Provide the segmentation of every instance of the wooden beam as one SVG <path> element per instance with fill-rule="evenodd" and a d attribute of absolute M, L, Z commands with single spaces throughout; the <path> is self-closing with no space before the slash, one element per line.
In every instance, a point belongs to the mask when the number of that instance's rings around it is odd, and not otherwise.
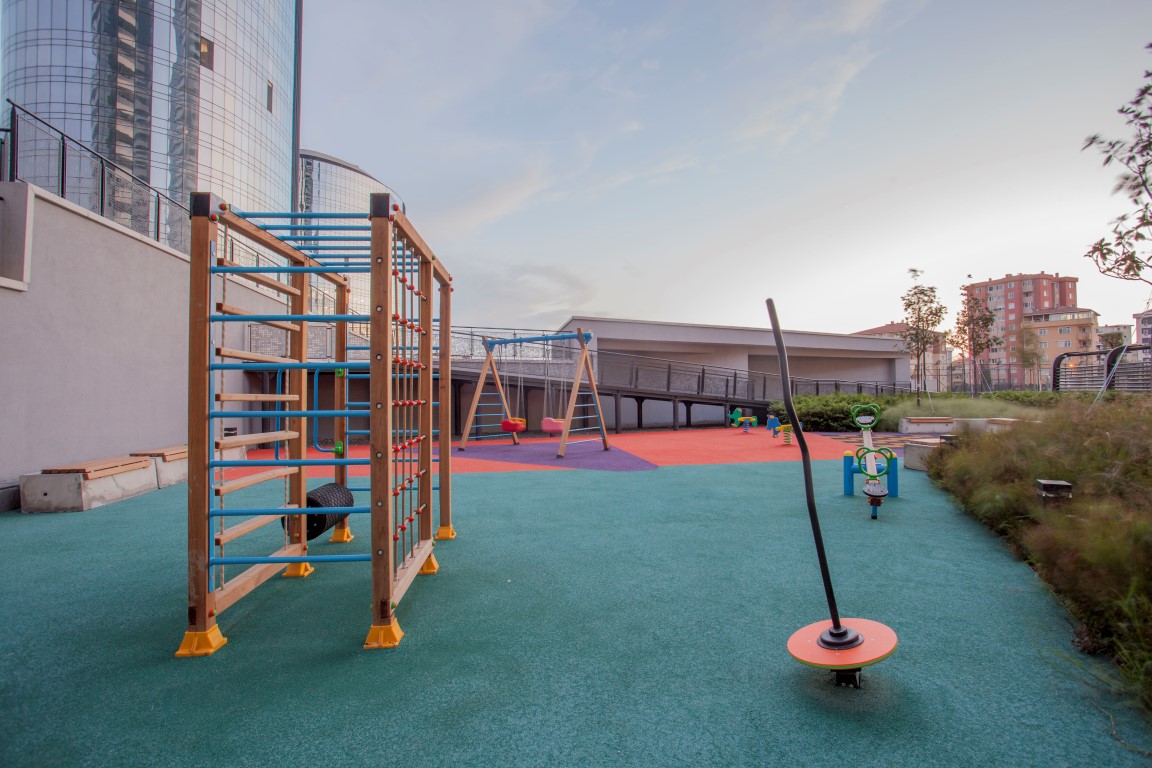
<path fill-rule="evenodd" d="M 215 449 L 223 450 L 250 445 L 279 442 L 292 439 L 298 436 L 297 432 L 285 430 L 271 432 L 253 433 L 215 440 Z M 275 411 L 269 412 L 257 411 L 253 413 L 275 413 Z"/>
<path fill-rule="evenodd" d="M 220 402 L 228 402 L 232 401 L 247 402 L 299 402 L 299 396 L 295 394 L 275 394 L 253 393 L 217 393 L 215 399 Z M 254 411 L 253 414 L 261 414 L 267 412 L 259 411 Z M 266 413 L 276 413 L 274 411 Z"/>
<path fill-rule="evenodd" d="M 289 564 L 281 563 L 268 563 L 250 567 L 223 585 L 215 592 L 217 613 L 221 612 L 232 605 L 266 581 L 284 569 Z M 289 545 L 272 554 L 271 557 L 292 556 L 301 556 L 305 554 L 301 545 Z"/>
<path fill-rule="evenodd" d="M 299 474 L 299 467 L 281 467 L 254 474 L 223 483 L 218 486 L 213 486 L 213 490 L 216 496 L 221 496 L 270 480 Z"/>
<path fill-rule="evenodd" d="M 225 304 L 221 302 L 217 302 L 216 307 L 218 313 L 233 316 L 251 316 L 257 313 L 247 311 L 234 306 Z M 299 332 L 301 328 L 298 324 L 281 321 L 266 321 L 253 321 L 260 324 L 291 332 Z"/>
<path fill-rule="evenodd" d="M 221 358 L 234 359 L 253 362 L 289 363 L 300 362 L 294 358 L 269 355 L 244 350 L 240 350 L 224 348 L 216 348 L 215 352 L 217 356 Z M 263 412 L 254 412 L 255 415 Z"/>
<path fill-rule="evenodd" d="M 229 526 L 215 536 L 215 545 L 220 546 L 237 539 L 250 532 L 270 523 L 281 519 L 285 515 L 260 515 L 248 519 L 241 523 Z"/>
<path fill-rule="evenodd" d="M 272 277 L 264 273 L 232 273 L 229 277 L 240 277 L 263 286 L 282 293 L 292 295 L 297 293 L 297 289 Z M 218 258 L 216 262 L 218 266 L 238 267 L 243 266 L 235 262 L 224 258 Z"/>

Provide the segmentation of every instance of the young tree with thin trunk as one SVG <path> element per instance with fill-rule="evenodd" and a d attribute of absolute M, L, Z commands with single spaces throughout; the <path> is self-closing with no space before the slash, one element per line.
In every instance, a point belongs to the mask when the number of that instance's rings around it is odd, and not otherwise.
<path fill-rule="evenodd" d="M 949 341 L 954 347 L 963 350 L 972 367 L 971 395 L 976 398 L 978 391 L 978 358 L 983 352 L 1000 344 L 1002 340 L 991 333 L 995 323 L 995 314 L 988 309 L 983 301 L 974 295 L 969 295 L 965 290 L 962 307 L 957 317 L 955 329 L 948 334 Z"/>
<path fill-rule="evenodd" d="M 916 404 L 918 409 L 921 404 L 920 397 L 925 376 L 925 359 L 929 350 L 939 342 L 941 335 L 936 330 L 944 318 L 946 307 L 938 301 L 935 287 L 921 285 L 919 279 L 923 270 L 912 268 L 908 270 L 915 284 L 902 296 L 906 329 L 901 335 L 905 343 L 906 350 L 916 363 Z"/>
<path fill-rule="evenodd" d="M 1043 357 L 1039 344 L 1039 337 L 1034 329 L 1026 325 L 1020 330 L 1019 339 L 1018 358 L 1021 366 L 1024 370 L 1026 375 L 1026 383 L 1039 384 L 1039 365 Z"/>

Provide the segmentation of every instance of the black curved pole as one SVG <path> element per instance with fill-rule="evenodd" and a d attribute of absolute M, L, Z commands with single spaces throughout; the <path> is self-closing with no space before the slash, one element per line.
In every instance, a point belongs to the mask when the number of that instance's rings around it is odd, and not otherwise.
<path fill-rule="evenodd" d="M 815 499 L 809 450 L 792 400 L 787 351 L 782 336 L 773 300 L 769 298 L 766 302 L 778 355 L 784 403 L 801 452 L 806 498 L 812 532 L 827 600 L 832 626 L 822 634 L 818 641 L 820 645 L 830 648 L 849 648 L 860 644 L 864 640 L 855 630 L 841 625 L 822 537 Z"/>

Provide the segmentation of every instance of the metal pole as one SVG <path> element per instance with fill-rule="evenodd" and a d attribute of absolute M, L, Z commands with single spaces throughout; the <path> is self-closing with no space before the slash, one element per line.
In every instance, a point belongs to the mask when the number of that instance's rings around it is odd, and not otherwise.
<path fill-rule="evenodd" d="M 772 298 L 767 300 L 767 306 L 778 355 L 781 377 L 784 383 L 784 401 L 801 454 L 807 506 L 822 579 L 829 609 L 832 626 L 821 635 L 819 643 L 825 647 L 838 648 L 853 647 L 863 642 L 863 638 L 853 629 L 842 626 L 834 594 L 816 507 L 809 450 L 791 396 L 787 353 Z"/>

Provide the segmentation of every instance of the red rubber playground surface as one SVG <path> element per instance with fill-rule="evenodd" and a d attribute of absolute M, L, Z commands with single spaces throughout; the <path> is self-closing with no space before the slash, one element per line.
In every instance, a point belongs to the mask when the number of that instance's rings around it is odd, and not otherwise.
<path fill-rule="evenodd" d="M 464 451 L 458 450 L 458 441 L 453 443 L 452 472 L 456 474 L 521 471 L 561 471 L 577 469 L 595 469 L 611 471 L 641 471 L 671 466 L 732 464 L 795 461 L 801 458 L 796 438 L 788 445 L 782 436 L 773 438 L 767 430 L 759 429 L 746 432 L 736 428 L 699 428 L 609 434 L 610 451 L 604 451 L 601 441 L 569 442 L 565 458 L 555 458 L 558 438 L 526 438 L 514 446 L 510 438 L 469 441 Z M 859 433 L 834 437 L 806 432 L 805 437 L 813 460 L 838 459 L 859 445 Z M 248 451 L 247 460 L 254 462 L 273 459 L 272 449 Z M 368 445 L 353 445 L 348 458 L 363 459 L 368 458 Z M 232 479 L 260 471 L 259 467 L 228 470 L 227 476 Z M 331 468 L 309 467 L 311 477 L 331 477 Z M 352 476 L 368 475 L 367 466 L 354 466 L 349 469 Z M 333 454 L 311 449 L 309 459 L 330 458 Z"/>

